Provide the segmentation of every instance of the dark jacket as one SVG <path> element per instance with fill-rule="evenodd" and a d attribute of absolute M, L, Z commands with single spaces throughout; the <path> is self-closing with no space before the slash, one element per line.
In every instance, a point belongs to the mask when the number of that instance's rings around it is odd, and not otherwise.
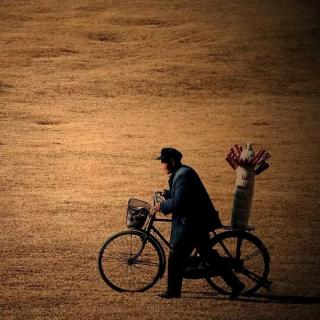
<path fill-rule="evenodd" d="M 166 214 L 172 213 L 173 220 L 177 217 L 185 217 L 196 227 L 206 228 L 206 229 L 211 230 L 221 226 L 221 222 L 219 218 L 218 213 L 215 209 L 207 192 L 198 175 L 190 166 L 183 165 L 170 175 L 169 184 L 170 190 L 165 195 L 166 200 L 160 203 L 160 211 Z"/>

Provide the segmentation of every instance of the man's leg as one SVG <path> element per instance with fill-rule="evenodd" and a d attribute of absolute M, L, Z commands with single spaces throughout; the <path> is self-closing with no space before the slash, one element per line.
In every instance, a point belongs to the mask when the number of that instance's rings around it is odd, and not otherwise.
<path fill-rule="evenodd" d="M 244 289 L 244 285 L 234 273 L 230 268 L 224 268 L 222 258 L 217 251 L 212 249 L 210 241 L 210 237 L 209 232 L 202 232 L 199 230 L 195 240 L 195 243 L 201 257 L 210 265 L 217 268 L 222 279 L 232 288 L 232 292 L 230 296 L 231 299 L 235 299 L 240 293 Z"/>
<path fill-rule="evenodd" d="M 198 229 L 194 234 L 194 244 L 198 251 L 202 259 L 206 261 L 208 264 L 213 265 L 217 263 L 220 256 L 217 251 L 212 249 L 210 241 L 210 237 L 209 232 L 206 232 L 206 230 Z"/>
<path fill-rule="evenodd" d="M 175 248 L 172 250 L 170 250 L 168 260 L 168 284 L 167 291 L 168 295 L 176 296 L 180 296 L 181 294 L 181 290 L 183 278 L 183 269 L 185 265 L 186 259 L 186 252 L 184 248 Z"/>
<path fill-rule="evenodd" d="M 186 221 L 180 219 L 176 219 L 172 226 L 171 237 L 170 241 L 171 247 L 169 254 L 168 261 L 168 275 L 167 292 L 159 296 L 166 298 L 173 297 L 179 297 L 181 294 L 181 290 L 183 278 L 183 271 L 193 247 L 190 239 L 189 230 L 189 226 Z"/>

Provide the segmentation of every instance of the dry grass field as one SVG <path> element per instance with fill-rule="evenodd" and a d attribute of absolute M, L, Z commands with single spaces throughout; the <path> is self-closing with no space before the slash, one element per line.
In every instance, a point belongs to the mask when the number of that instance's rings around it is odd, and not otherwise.
<path fill-rule="evenodd" d="M 0 175 L 1 222 L 0 245 L 0 319 L 282 319 L 318 319 L 320 312 L 319 206 L 320 154 L 319 139 L 320 75 L 320 6 L 318 1 L 198 0 L 127 1 L 117 0 L 0 0 Z M 224 159 L 230 146 L 251 141 L 256 149 L 265 148 L 272 154 L 270 169 L 257 177 L 251 222 L 256 227 L 255 234 L 262 239 L 270 251 L 271 259 L 270 279 L 273 283 L 272 293 L 261 289 L 258 295 L 230 301 L 224 296 L 214 293 L 205 281 L 184 281 L 182 300 L 163 301 L 156 295 L 165 288 L 165 278 L 149 291 L 138 294 L 120 294 L 109 288 L 100 278 L 97 268 L 97 256 L 102 243 L 112 234 L 125 228 L 125 209 L 128 198 L 135 197 L 150 201 L 153 191 L 167 187 L 167 179 L 158 162 L 153 160 L 163 146 L 174 146 L 184 153 L 183 161 L 198 171 L 225 223 L 229 224 L 235 175 Z"/>

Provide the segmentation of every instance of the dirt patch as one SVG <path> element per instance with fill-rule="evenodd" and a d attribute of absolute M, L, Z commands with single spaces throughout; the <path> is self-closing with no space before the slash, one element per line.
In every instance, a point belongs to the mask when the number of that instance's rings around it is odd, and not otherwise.
<path fill-rule="evenodd" d="M 90 33 L 87 35 L 89 39 L 102 42 L 112 42 L 117 43 L 121 42 L 121 39 L 119 35 L 113 33 L 103 32 L 99 32 L 95 33 Z"/>
<path fill-rule="evenodd" d="M 28 50 L 28 55 L 34 58 L 57 58 L 63 56 L 68 56 L 73 55 L 78 53 L 78 51 L 72 49 L 66 48 L 53 48 L 47 47 L 49 48 L 44 47 L 42 48 L 36 48 Z"/>
<path fill-rule="evenodd" d="M 64 122 L 56 120 L 45 119 L 43 120 L 39 120 L 35 122 L 36 124 L 41 125 L 48 126 L 52 126 L 53 124 L 53 126 L 61 124 L 65 123 Z"/>
<path fill-rule="evenodd" d="M 130 18 L 126 17 L 119 17 L 117 18 L 112 18 L 110 21 L 111 23 L 116 25 L 132 27 L 136 26 L 140 26 L 155 27 L 160 28 L 176 26 L 178 24 L 175 22 L 157 18 L 153 18 L 135 17 Z"/>
<path fill-rule="evenodd" d="M 13 88 L 13 86 L 5 82 L 1 81 L 0 82 L 0 93 L 4 93 L 8 91 Z"/>

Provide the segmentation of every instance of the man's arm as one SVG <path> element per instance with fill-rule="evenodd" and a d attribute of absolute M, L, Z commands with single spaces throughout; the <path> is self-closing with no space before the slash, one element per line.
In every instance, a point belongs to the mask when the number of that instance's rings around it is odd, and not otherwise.
<path fill-rule="evenodd" d="M 180 209 L 186 206 L 188 202 L 188 198 L 190 197 L 188 190 L 188 179 L 186 175 L 183 175 L 179 177 L 175 183 L 175 193 L 173 197 L 166 200 L 160 203 L 160 211 L 165 214 L 170 214 L 173 210 Z"/>
<path fill-rule="evenodd" d="M 163 198 L 164 196 L 165 200 L 169 199 L 171 196 L 171 191 L 170 190 L 164 189 L 163 194 Z"/>

